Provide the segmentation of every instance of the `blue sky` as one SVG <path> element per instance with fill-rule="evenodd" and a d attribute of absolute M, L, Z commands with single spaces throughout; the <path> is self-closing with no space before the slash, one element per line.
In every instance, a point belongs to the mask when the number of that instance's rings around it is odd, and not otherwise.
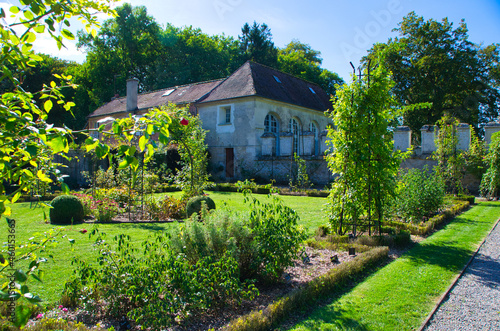
<path fill-rule="evenodd" d="M 465 19 L 469 32 L 469 40 L 478 44 L 500 43 L 500 0 L 381 0 L 336 0 L 322 1 L 242 0 L 129 0 L 133 6 L 146 5 L 149 14 L 155 17 L 159 24 L 171 23 L 175 26 L 189 26 L 198 27 L 208 34 L 223 34 L 237 37 L 241 32 L 241 28 L 245 22 L 265 23 L 270 27 L 275 45 L 281 48 L 295 38 L 321 52 L 323 60 L 323 67 L 335 72 L 345 79 L 350 80 L 349 75 L 351 71 L 349 60 L 357 66 L 360 59 L 375 42 L 386 42 L 388 38 L 396 36 L 396 32 L 391 32 L 407 13 L 413 11 L 427 19 L 431 18 L 439 20 L 446 17 L 457 26 L 461 19 Z M 43 51 L 51 53 L 62 58 L 71 59 L 81 62 L 85 57 L 78 54 L 71 44 L 65 52 L 53 53 L 54 48 L 47 44 Z"/>

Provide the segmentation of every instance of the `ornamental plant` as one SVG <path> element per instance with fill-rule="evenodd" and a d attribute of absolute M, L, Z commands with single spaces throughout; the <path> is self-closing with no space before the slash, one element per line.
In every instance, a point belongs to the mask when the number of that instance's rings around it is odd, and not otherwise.
<path fill-rule="evenodd" d="M 372 235 L 372 228 L 377 227 L 381 234 L 381 221 L 383 220 L 385 207 L 396 188 L 396 179 L 400 163 L 405 155 L 399 151 L 394 151 L 393 146 L 391 127 L 403 113 L 390 90 L 394 84 L 390 78 L 389 73 L 379 59 L 379 64 L 374 70 L 370 71 L 370 65 L 365 69 L 361 78 L 354 76 L 352 84 L 339 87 L 334 100 L 333 111 L 329 114 L 335 125 L 328 129 L 328 136 L 331 140 L 332 146 L 331 152 L 327 155 L 328 167 L 335 176 L 329 196 L 328 215 L 332 229 L 335 233 L 342 235 L 349 231 L 356 235 L 359 227 L 368 228 L 369 234 Z"/>
<path fill-rule="evenodd" d="M 492 140 L 489 146 L 488 154 L 487 159 L 488 168 L 486 172 L 483 176 L 480 187 L 481 195 L 488 198 L 488 199 L 497 198 L 500 196 L 500 133 L 497 132 L 492 135 Z"/>

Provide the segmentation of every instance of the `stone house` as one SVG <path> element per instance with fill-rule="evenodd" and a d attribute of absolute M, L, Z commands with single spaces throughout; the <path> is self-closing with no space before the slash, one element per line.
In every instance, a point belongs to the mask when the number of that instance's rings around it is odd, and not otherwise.
<path fill-rule="evenodd" d="M 142 114 L 155 107 L 171 102 L 180 106 L 189 105 L 191 112 L 200 116 L 203 127 L 207 132 L 206 141 L 210 155 L 210 170 L 215 180 L 231 180 L 252 178 L 275 179 L 279 182 L 286 182 L 294 166 L 293 159 L 294 152 L 307 160 L 311 181 L 318 183 L 328 183 L 330 175 L 323 157 L 326 147 L 326 127 L 332 123 L 325 113 L 331 108 L 330 96 L 317 85 L 257 63 L 248 61 L 227 78 L 173 87 L 138 95 L 138 80 L 130 79 L 127 83 L 127 96 L 115 99 L 102 106 L 88 116 L 88 128 L 96 128 L 114 118 Z"/>

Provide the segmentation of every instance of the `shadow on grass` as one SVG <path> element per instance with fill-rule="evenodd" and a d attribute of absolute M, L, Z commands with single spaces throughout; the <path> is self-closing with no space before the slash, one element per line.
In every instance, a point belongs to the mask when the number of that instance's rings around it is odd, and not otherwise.
<path fill-rule="evenodd" d="M 343 330 L 350 330 L 367 331 L 370 329 L 361 322 L 346 316 L 346 310 L 340 308 L 333 305 L 325 307 L 312 316 L 310 316 L 307 320 L 303 321 L 302 326 L 310 330 L 336 330 L 334 329 Z"/>
<path fill-rule="evenodd" d="M 358 330 L 362 331 L 369 330 L 366 326 L 359 321 L 353 319 L 345 316 L 346 311 L 336 306 L 334 303 L 345 295 L 352 291 L 356 286 L 364 281 L 375 272 L 385 266 L 391 260 L 387 259 L 386 261 L 381 263 L 366 270 L 362 273 L 352 278 L 350 283 L 342 286 L 334 291 L 329 295 L 319 299 L 313 304 L 304 306 L 299 311 L 295 311 L 293 316 L 288 316 L 276 330 L 289 330 L 298 324 L 302 323 L 307 328 L 311 330 L 318 330 L 321 326 L 323 330 L 337 329 L 344 330 Z M 330 324 L 326 329 L 325 324 Z"/>
<path fill-rule="evenodd" d="M 121 223 L 106 223 L 108 224 L 112 224 L 117 227 L 120 228 L 135 229 L 139 229 L 153 231 L 164 231 L 173 226 L 177 226 L 177 222 L 154 223 L 146 223 L 148 222 L 140 223 L 130 223 L 125 222 Z"/>
<path fill-rule="evenodd" d="M 412 249 L 402 256 L 410 261 L 410 262 L 416 265 L 432 264 L 437 265 L 451 271 L 456 272 L 460 272 L 474 251 L 451 246 L 457 244 L 455 240 L 450 240 L 445 242 L 441 242 L 439 245 L 431 244 L 418 244 Z"/>

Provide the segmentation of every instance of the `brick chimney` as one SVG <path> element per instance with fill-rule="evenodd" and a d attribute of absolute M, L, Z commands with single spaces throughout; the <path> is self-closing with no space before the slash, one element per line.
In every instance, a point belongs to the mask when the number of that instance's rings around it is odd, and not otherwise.
<path fill-rule="evenodd" d="M 126 101 L 127 111 L 134 111 L 138 108 L 137 104 L 138 96 L 138 86 L 139 80 L 136 78 L 132 78 L 127 80 L 127 88 Z"/>

